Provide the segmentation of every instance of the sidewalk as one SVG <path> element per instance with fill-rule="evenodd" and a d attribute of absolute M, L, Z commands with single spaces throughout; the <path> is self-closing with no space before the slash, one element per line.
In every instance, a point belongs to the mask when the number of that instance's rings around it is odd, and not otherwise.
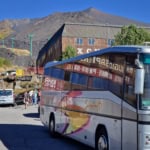
<path fill-rule="evenodd" d="M 0 150 L 8 150 L 4 145 L 2 141 L 0 139 Z"/>

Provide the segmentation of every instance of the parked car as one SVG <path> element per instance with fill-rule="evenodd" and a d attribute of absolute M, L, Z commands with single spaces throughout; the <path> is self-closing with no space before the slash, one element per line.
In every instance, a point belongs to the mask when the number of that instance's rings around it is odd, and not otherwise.
<path fill-rule="evenodd" d="M 11 105 L 15 106 L 16 102 L 15 104 L 14 97 L 14 93 L 13 89 L 0 89 L 0 105 Z"/>
<path fill-rule="evenodd" d="M 24 93 L 20 93 L 16 95 L 15 96 L 15 100 L 16 104 L 23 104 L 24 102 Z"/>

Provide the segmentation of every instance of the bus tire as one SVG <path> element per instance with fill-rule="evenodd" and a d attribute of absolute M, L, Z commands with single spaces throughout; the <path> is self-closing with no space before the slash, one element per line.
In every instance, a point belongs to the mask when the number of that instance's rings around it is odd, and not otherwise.
<path fill-rule="evenodd" d="M 95 145 L 96 143 L 95 147 L 96 145 L 96 150 L 109 150 L 108 136 L 106 131 L 104 127 L 103 127 L 99 129 L 98 130 L 96 134 L 96 140 Z"/>
<path fill-rule="evenodd" d="M 38 113 L 40 116 L 40 106 L 38 106 Z"/>
<path fill-rule="evenodd" d="M 51 116 L 49 120 L 49 133 L 51 137 L 55 138 L 56 137 L 55 126 L 55 121 L 54 116 Z"/>

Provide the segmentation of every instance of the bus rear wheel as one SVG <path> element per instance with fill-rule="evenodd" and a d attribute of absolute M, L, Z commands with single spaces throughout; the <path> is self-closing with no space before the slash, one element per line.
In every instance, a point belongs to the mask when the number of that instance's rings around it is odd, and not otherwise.
<path fill-rule="evenodd" d="M 105 129 L 103 128 L 102 128 L 98 130 L 96 137 L 96 150 L 109 150 L 108 139 L 108 137 Z"/>

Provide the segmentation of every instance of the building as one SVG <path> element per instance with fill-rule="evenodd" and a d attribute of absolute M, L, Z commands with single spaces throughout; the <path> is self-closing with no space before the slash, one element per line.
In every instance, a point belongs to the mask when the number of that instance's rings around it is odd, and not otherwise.
<path fill-rule="evenodd" d="M 63 51 L 65 51 L 66 47 L 69 46 L 70 46 L 76 49 L 77 53 L 77 55 L 79 55 L 87 53 L 111 46 L 114 40 L 115 35 L 120 31 L 123 26 L 119 25 L 99 24 L 95 24 L 75 23 L 64 23 L 60 28 L 47 43 L 40 51 L 38 55 L 36 63 L 37 67 L 43 67 L 46 63 L 50 61 L 59 60 L 60 56 L 61 56 Z"/>

